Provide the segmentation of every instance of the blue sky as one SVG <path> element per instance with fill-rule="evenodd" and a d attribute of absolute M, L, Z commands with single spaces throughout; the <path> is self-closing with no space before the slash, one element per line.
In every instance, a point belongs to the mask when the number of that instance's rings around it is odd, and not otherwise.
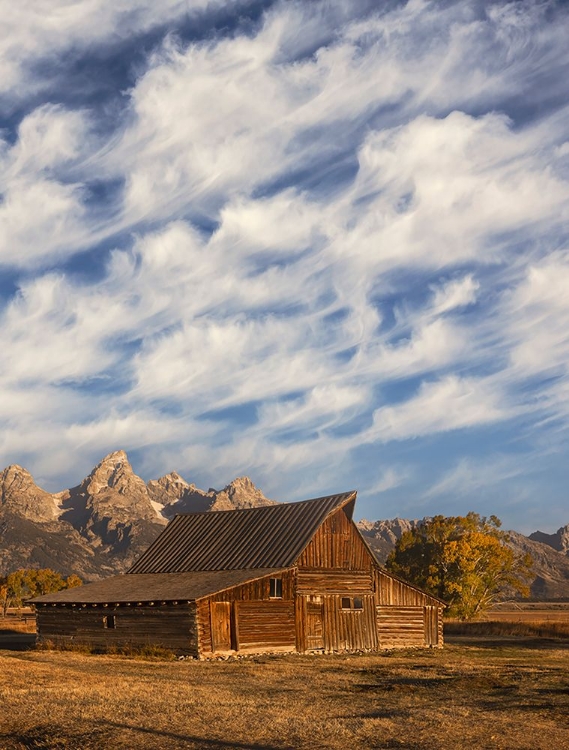
<path fill-rule="evenodd" d="M 79 481 L 104 454 L 125 448 L 136 471 L 147 480 L 174 469 L 201 487 L 219 486 L 244 473 L 275 500 L 294 500 L 354 488 L 359 490 L 359 517 L 382 518 L 477 512 L 498 514 L 509 528 L 553 530 L 568 522 L 569 354 L 569 12 L 562 2 L 280 2 L 51 0 L 48 11 L 34 0 L 2 1 L 5 21 L 0 42 L 0 421 L 0 462 L 24 464 L 44 488 L 56 491 Z"/>

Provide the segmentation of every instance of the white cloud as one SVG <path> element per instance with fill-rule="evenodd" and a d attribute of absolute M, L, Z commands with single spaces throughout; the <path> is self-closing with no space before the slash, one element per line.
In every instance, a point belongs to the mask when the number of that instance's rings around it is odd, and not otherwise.
<path fill-rule="evenodd" d="M 362 490 L 362 494 L 371 496 L 383 493 L 402 485 L 408 477 L 407 473 L 397 469 L 389 468 L 382 473 L 379 479 L 370 486 Z"/>
<path fill-rule="evenodd" d="M 512 342 L 511 355 L 512 366 L 527 376 L 541 371 L 544 375 L 553 370 L 561 368 L 564 373 L 568 373 L 569 363 L 569 256 L 556 254 L 539 263 L 529 266 L 523 280 L 507 297 L 505 301 L 504 311 L 509 322 L 508 336 Z"/>
<path fill-rule="evenodd" d="M 265 404 L 259 411 L 259 418 L 264 430 L 270 430 L 274 438 L 278 436 L 279 432 L 285 430 L 296 431 L 301 424 L 303 431 L 314 429 L 321 431 L 329 429 L 349 419 L 349 415 L 358 413 L 369 404 L 370 395 L 365 387 L 351 387 L 327 383 L 316 385 L 302 397 L 289 401 Z"/>
<path fill-rule="evenodd" d="M 477 119 L 460 112 L 454 112 L 442 119 L 420 116 L 403 126 L 371 133 L 359 153 L 360 170 L 350 193 L 352 206 L 366 199 L 365 211 L 355 212 L 355 226 L 347 233 L 336 238 L 338 256 L 354 257 L 363 266 L 378 272 L 409 263 L 440 267 L 470 260 L 481 262 L 501 262 L 507 251 L 495 237 L 504 233 L 512 233 L 549 220 L 552 227 L 561 221 L 569 200 L 569 185 L 551 172 L 548 158 L 532 155 L 530 150 L 543 147 L 541 128 L 520 134 L 513 132 L 505 116 L 490 114 Z"/>
<path fill-rule="evenodd" d="M 378 378 L 406 378 L 418 373 L 426 374 L 431 371 L 440 369 L 457 361 L 466 354 L 468 343 L 464 337 L 464 333 L 458 328 L 443 320 L 435 320 L 426 322 L 421 321 L 410 337 L 394 344 L 379 344 L 372 353 L 370 350 L 369 366 Z"/>
<path fill-rule="evenodd" d="M 58 107 L 46 106 L 34 110 L 20 123 L 17 140 L 10 149 L 5 143 L 0 154 L 0 190 L 3 199 L 0 205 L 0 263 L 6 265 L 27 266 L 30 262 L 76 251 L 86 241 L 85 212 L 83 201 L 83 185 L 75 179 L 70 181 L 68 172 L 77 160 L 84 159 L 89 152 L 89 139 L 87 122 L 81 113 L 67 112 Z"/>
<path fill-rule="evenodd" d="M 491 489 L 495 490 L 498 485 L 518 477 L 524 473 L 524 462 L 518 457 L 511 457 L 502 456 L 484 460 L 462 459 L 451 469 L 447 472 L 434 484 L 425 491 L 424 497 L 428 499 L 449 495 L 461 498 L 478 494 L 485 490 Z"/>
<path fill-rule="evenodd" d="M 567 130 L 563 112 L 520 124 L 502 112 L 532 83 L 534 108 L 539 68 L 552 70 L 557 80 L 567 63 L 566 22 L 545 25 L 542 6 L 408 3 L 362 16 L 359 3 L 273 3 L 255 26 L 184 43 L 171 35 L 157 48 L 124 100 L 111 134 L 95 127 L 105 120 L 104 107 L 43 105 L 26 113 L 15 135 L 1 144 L 0 263 L 28 270 L 2 310 L 0 388 L 4 454 L 27 450 L 46 476 L 58 472 L 72 454 L 83 463 L 112 447 L 138 448 L 148 470 L 209 467 L 219 477 L 254 468 L 266 482 L 291 471 L 290 486 L 318 491 L 348 473 L 361 443 L 393 441 L 504 422 L 521 413 L 539 418 L 564 417 L 568 360 L 567 257 L 553 253 L 565 231 L 569 198 L 566 159 Z M 186 13 L 201 12 L 218 4 L 120 2 L 110 7 L 91 0 L 82 4 L 56 3 L 43 15 L 26 3 L 4 14 L 13 28 L 0 48 L 0 69 L 9 91 L 22 87 L 21 101 L 38 93 L 29 66 L 122 40 Z M 62 271 L 35 271 L 115 237 L 116 245 L 96 284 Z M 416 393 L 399 403 L 379 403 L 385 384 L 411 378 L 418 383 Z M 89 184 L 109 181 L 118 186 L 108 207 L 89 197 Z M 250 410 L 247 426 L 233 416 L 205 420 L 201 415 L 231 407 Z M 396 486 L 398 475 L 387 470 L 374 487 L 377 492 Z M 526 389 L 545 375 L 557 377 L 553 385 Z"/>
<path fill-rule="evenodd" d="M 480 287 L 479 283 L 473 279 L 472 275 L 468 275 L 464 277 L 444 284 L 435 288 L 434 291 L 433 309 L 438 315 L 460 307 L 465 307 L 473 304 L 476 300 L 478 291 Z"/>
<path fill-rule="evenodd" d="M 516 415 L 516 410 L 508 407 L 498 389 L 493 388 L 491 381 L 471 378 L 459 378 L 455 376 L 449 376 L 441 380 L 430 383 L 423 383 L 416 395 L 401 404 L 381 407 L 373 413 L 373 425 L 368 434 L 368 439 L 385 441 L 406 439 L 441 432 L 490 424 L 499 421 L 503 421 Z"/>
<path fill-rule="evenodd" d="M 50 0 L 49 6 L 39 5 L 33 0 L 24 0 L 16 4 L 6 0 L 1 0 L 0 10 L 3 20 L 3 33 L 0 45 L 0 75 L 5 93 L 16 99 L 22 97 L 23 92 L 34 92 L 41 84 L 36 71 L 34 81 L 34 66 L 56 62 L 61 54 L 80 48 L 87 49 L 103 44 L 115 43 L 152 28 L 166 24 L 171 20 L 221 5 L 221 1 L 203 0 L 163 0 L 159 7 L 149 0 L 119 0 L 110 4 L 100 0 L 84 0 L 80 3 L 71 3 L 67 0 Z"/>

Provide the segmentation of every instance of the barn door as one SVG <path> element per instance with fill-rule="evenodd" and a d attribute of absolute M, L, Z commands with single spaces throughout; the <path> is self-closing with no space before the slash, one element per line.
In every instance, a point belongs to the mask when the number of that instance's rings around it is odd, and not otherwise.
<path fill-rule="evenodd" d="M 305 635 L 306 641 L 306 650 L 316 650 L 324 648 L 323 611 L 323 604 L 321 596 L 306 596 L 306 603 Z"/>
<path fill-rule="evenodd" d="M 434 606 L 424 606 L 424 625 L 425 645 L 432 646 L 438 646 L 438 607 Z"/>
<path fill-rule="evenodd" d="M 231 602 L 211 602 L 211 621 L 212 651 L 228 651 L 232 649 L 231 634 Z"/>

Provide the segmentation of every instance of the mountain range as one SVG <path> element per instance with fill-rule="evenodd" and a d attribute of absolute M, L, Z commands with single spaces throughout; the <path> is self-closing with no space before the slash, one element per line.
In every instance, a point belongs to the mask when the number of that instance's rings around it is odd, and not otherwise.
<path fill-rule="evenodd" d="M 29 472 L 21 466 L 10 465 L 0 473 L 0 576 L 21 567 L 50 567 L 66 576 L 75 573 L 88 582 L 126 571 L 176 513 L 223 511 L 273 504 L 247 477 L 238 477 L 221 490 L 201 490 L 174 472 L 146 483 L 135 474 L 124 451 L 116 451 L 105 457 L 79 485 L 56 493 L 49 493 L 37 486 Z M 519 552 L 528 552 L 533 556 L 535 578 L 530 587 L 535 598 L 569 598 L 569 524 L 553 535 L 538 531 L 527 537 L 515 531 L 509 532 L 510 544 Z M 384 562 L 402 533 L 423 521 L 398 519 L 359 522 L 358 526 L 380 562 Z"/>

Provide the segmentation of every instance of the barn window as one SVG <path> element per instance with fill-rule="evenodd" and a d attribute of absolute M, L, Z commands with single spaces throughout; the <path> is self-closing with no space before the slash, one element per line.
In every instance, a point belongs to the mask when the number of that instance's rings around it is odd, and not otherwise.
<path fill-rule="evenodd" d="M 341 597 L 341 606 L 342 610 L 363 610 L 363 601 L 362 597 L 356 597 Z"/>
<path fill-rule="evenodd" d="M 270 589 L 269 594 L 270 598 L 282 598 L 282 578 L 270 578 Z"/>
<path fill-rule="evenodd" d="M 111 629 L 115 629 L 116 627 L 116 620 L 115 615 L 107 615 L 103 617 L 103 627 L 106 628 Z"/>

